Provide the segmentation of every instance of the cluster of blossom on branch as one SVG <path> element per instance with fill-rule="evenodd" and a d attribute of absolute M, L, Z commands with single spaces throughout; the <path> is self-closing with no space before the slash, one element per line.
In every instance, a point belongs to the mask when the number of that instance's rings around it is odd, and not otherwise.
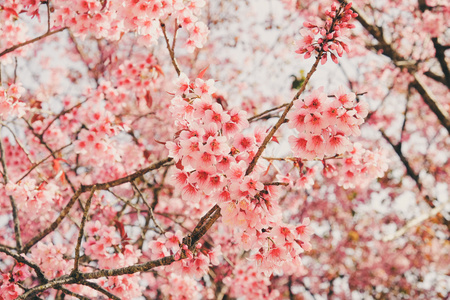
<path fill-rule="evenodd" d="M 192 0 L 187 2 L 180 0 L 169 0 L 147 1 L 143 0 L 123 1 L 104 1 L 88 0 L 76 2 L 70 1 L 57 1 L 54 5 L 54 27 L 66 26 L 71 28 L 77 36 L 85 37 L 89 34 L 93 34 L 97 38 L 105 38 L 109 40 L 118 40 L 127 32 L 135 32 L 139 35 L 138 42 L 149 47 L 157 42 L 158 38 L 163 35 L 160 22 L 171 16 L 176 20 L 178 25 L 186 30 L 189 36 L 186 40 L 185 45 L 188 50 L 192 51 L 196 48 L 201 48 L 205 42 L 208 30 L 205 24 L 197 19 L 201 8 L 205 5 L 205 0 Z"/>
<path fill-rule="evenodd" d="M 170 151 L 169 156 L 174 158 L 177 168 L 173 177 L 174 184 L 181 192 L 183 200 L 195 203 L 205 199 L 211 202 L 219 200 L 223 221 L 235 229 L 245 250 L 260 249 L 251 255 L 262 271 L 268 274 L 281 268 L 301 267 L 299 254 L 311 248 L 309 241 L 311 232 L 306 223 L 296 228 L 282 223 L 280 208 L 277 202 L 278 187 L 263 182 L 265 168 L 259 164 L 249 175 L 247 172 L 257 150 L 261 145 L 264 137 L 259 130 L 249 134 L 240 133 L 249 126 L 245 112 L 237 109 L 226 110 L 218 103 L 214 101 L 212 96 L 215 92 L 214 81 L 197 78 L 192 82 L 182 73 L 177 81 L 178 88 L 172 101 L 171 109 L 175 116 L 178 130 L 175 142 L 167 142 L 166 146 Z"/>
<path fill-rule="evenodd" d="M 304 54 L 305 59 L 309 58 L 313 54 L 318 53 L 322 51 L 326 53 L 321 57 L 321 63 L 324 64 L 327 60 L 328 52 L 333 62 L 338 63 L 338 56 L 342 57 L 344 51 L 349 52 L 349 49 L 346 43 L 341 40 L 344 37 L 347 30 L 355 27 L 354 24 L 349 23 L 352 18 L 356 18 L 358 15 L 351 10 L 352 2 L 344 6 L 338 6 L 334 3 L 333 3 L 330 10 L 326 10 L 325 14 L 327 18 L 324 25 L 321 26 L 310 22 L 303 22 L 306 29 L 302 29 L 300 32 L 303 37 L 303 39 L 296 42 L 297 49 L 295 53 Z M 319 35 L 318 39 L 315 35 Z"/>

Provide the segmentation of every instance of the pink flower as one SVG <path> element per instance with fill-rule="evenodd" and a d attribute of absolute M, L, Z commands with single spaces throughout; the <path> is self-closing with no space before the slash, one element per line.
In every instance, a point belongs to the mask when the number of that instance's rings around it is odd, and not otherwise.
<path fill-rule="evenodd" d="M 256 175 L 248 175 L 250 176 L 245 176 L 243 181 L 240 185 L 240 190 L 243 192 L 248 192 L 251 196 L 255 196 L 257 192 L 263 190 L 264 186 L 263 183 L 259 182 L 256 178 L 257 178 Z"/>
<path fill-rule="evenodd" d="M 308 132 L 315 134 L 321 133 L 322 129 L 326 128 L 327 126 L 322 115 L 319 113 L 315 112 L 315 113 L 307 113 L 304 119 L 304 126 L 302 129 L 306 130 Z"/>
<path fill-rule="evenodd" d="M 239 133 L 234 138 L 233 146 L 237 148 L 239 151 L 244 152 L 249 150 L 255 147 L 255 141 L 254 137 L 250 136 L 244 136 L 243 134 Z"/>
<path fill-rule="evenodd" d="M 306 96 L 304 101 L 305 105 L 308 109 L 308 111 L 315 111 L 322 112 L 324 108 L 325 104 L 327 100 L 327 96 L 323 91 L 323 87 L 320 88 L 315 90 L 308 96 L 307 97 Z"/>
<path fill-rule="evenodd" d="M 308 140 L 305 135 L 300 135 L 299 137 L 291 136 L 288 139 L 294 154 L 294 156 L 298 157 L 302 159 L 314 159 L 316 154 L 312 151 L 307 150 L 306 148 L 308 141 Z"/>

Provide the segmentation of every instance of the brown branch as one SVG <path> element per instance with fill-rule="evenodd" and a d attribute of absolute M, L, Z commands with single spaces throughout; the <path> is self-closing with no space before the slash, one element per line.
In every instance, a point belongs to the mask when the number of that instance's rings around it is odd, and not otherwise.
<path fill-rule="evenodd" d="M 263 142 L 259 148 L 256 154 L 250 163 L 246 171 L 246 175 L 249 175 L 253 170 L 257 162 L 275 133 L 278 129 L 284 122 L 287 114 L 292 107 L 294 103 L 304 91 L 306 87 L 306 85 L 309 81 L 311 77 L 316 70 L 324 51 L 320 50 L 313 65 L 311 69 L 307 75 L 300 89 L 291 101 L 286 107 L 277 123 L 273 126 L 269 133 L 265 138 Z"/>
<path fill-rule="evenodd" d="M 88 280 L 83 280 L 79 282 L 80 284 L 91 287 L 91 288 L 96 290 L 102 293 L 108 297 L 110 299 L 117 300 L 121 300 L 121 299 L 105 289 L 99 285 L 93 282 L 87 281 Z"/>
<path fill-rule="evenodd" d="M 445 85 L 446 85 L 446 80 L 445 78 L 434 73 L 430 71 L 426 71 L 425 73 L 424 71 L 424 75 L 425 75 L 430 78 Z"/>
<path fill-rule="evenodd" d="M 170 43 L 166 32 L 166 25 L 161 21 L 160 20 L 160 25 L 162 29 L 163 34 L 166 44 L 168 50 L 171 58 L 172 63 L 178 76 L 181 74 L 178 64 L 175 57 L 174 49 L 171 49 Z M 175 44 L 174 42 L 173 47 Z M 175 41 L 175 36 L 174 39 Z"/>
<path fill-rule="evenodd" d="M 440 122 L 447 130 L 450 134 L 450 121 L 449 117 L 444 110 L 440 108 L 438 103 L 433 98 L 430 91 L 428 91 L 425 84 L 418 78 L 416 73 L 417 69 L 417 62 L 413 61 L 409 61 L 396 52 L 392 45 L 386 41 L 381 27 L 374 26 L 367 21 L 368 19 L 363 12 L 358 10 L 354 5 L 351 9 L 358 14 L 357 19 L 366 30 L 378 41 L 378 45 L 372 45 L 373 48 L 377 50 L 382 50 L 383 55 L 388 56 L 398 68 L 407 69 L 410 74 L 414 76 L 415 80 L 411 84 L 420 94 L 430 109 L 437 117 Z M 444 64 L 440 64 L 444 71 L 446 65 L 444 56 Z M 437 60 L 443 60 L 439 56 L 443 53 L 436 56 Z M 348 3 L 344 0 L 338 0 L 342 3 Z M 445 49 L 441 50 L 445 52 Z"/>
<path fill-rule="evenodd" d="M 87 220 L 88 214 L 92 200 L 93 197 L 95 192 L 95 185 L 93 189 L 92 189 L 88 199 L 86 203 L 82 219 L 80 226 L 78 238 L 77 243 L 75 248 L 75 252 L 74 267 L 72 273 L 76 274 L 78 272 L 80 253 L 80 249 L 84 233 L 84 228 Z"/>
<path fill-rule="evenodd" d="M 2 52 L 0 53 L 0 57 L 13 51 L 17 49 L 22 47 L 40 40 L 44 38 L 54 34 L 62 31 L 66 29 L 66 27 L 65 27 L 52 31 L 46 33 L 33 39 L 16 45 L 6 49 Z"/>
<path fill-rule="evenodd" d="M 410 85 L 415 88 L 419 93 L 432 112 L 435 114 L 439 121 L 447 130 L 450 135 L 450 118 L 448 114 L 439 104 L 434 98 L 435 98 L 430 90 L 426 86 L 422 81 L 417 74 L 414 74 L 414 81 Z"/>
<path fill-rule="evenodd" d="M 75 297 L 82 300 L 89 300 L 92 299 L 84 296 L 71 291 L 61 286 L 56 286 L 55 289 L 59 290 L 65 294 Z"/>
<path fill-rule="evenodd" d="M 20 255 L 15 253 L 9 249 L 5 248 L 7 247 L 0 246 L 0 252 L 2 252 L 12 257 L 17 261 L 25 264 L 32 268 L 35 272 L 37 276 L 40 281 L 45 283 L 49 281 L 48 280 L 38 265 L 34 264 L 34 263 L 29 261 L 24 257 Z"/>
<path fill-rule="evenodd" d="M 92 191 L 92 189 L 101 190 L 106 190 L 112 187 L 120 185 L 131 181 L 153 170 L 157 169 L 161 167 L 168 162 L 172 161 L 172 158 L 167 158 L 156 162 L 144 169 L 139 170 L 134 173 L 119 179 L 104 183 L 82 186 L 77 190 L 72 197 L 69 202 L 55 221 L 47 228 L 41 232 L 33 238 L 24 246 L 23 251 L 25 253 L 35 244 L 57 228 L 69 212 L 72 207 L 78 199 L 81 194 L 85 192 Z"/>
<path fill-rule="evenodd" d="M 423 187 L 419 177 L 414 171 L 409 163 L 409 162 L 403 154 L 401 148 L 401 143 L 395 144 L 391 141 L 389 137 L 385 134 L 383 130 L 380 130 L 381 133 L 384 139 L 391 145 L 405 167 L 406 169 L 406 174 L 414 180 L 418 188 L 421 193 L 423 191 Z M 450 221 L 446 219 L 443 215 L 438 212 L 437 211 L 437 215 L 441 221 L 448 229 L 450 232 Z M 425 202 L 432 208 L 433 208 L 434 210 L 435 206 L 432 200 L 428 194 L 425 194 L 424 197 Z"/>
<path fill-rule="evenodd" d="M 55 221 L 48 227 L 42 231 L 40 232 L 27 243 L 24 247 L 22 251 L 23 253 L 27 253 L 29 249 L 35 245 L 38 242 L 50 233 L 55 230 L 64 219 L 71 209 L 72 207 L 78 199 L 82 192 L 83 192 L 81 188 L 76 191 Z"/>
<path fill-rule="evenodd" d="M 27 120 L 23 119 L 26 123 L 27 124 L 29 129 L 36 138 L 38 138 L 41 144 L 42 145 L 49 151 L 53 158 L 57 158 L 55 153 L 50 147 L 44 140 L 44 135 L 42 134 L 38 134 L 38 133 L 34 131 L 34 129 L 30 123 Z M 63 175 L 65 179 L 71 188 L 72 192 L 74 192 L 74 194 L 76 190 L 73 184 L 70 179 L 66 173 L 63 173 Z M 81 203 L 79 203 L 81 207 L 82 207 Z"/>
<path fill-rule="evenodd" d="M 47 11 L 47 33 L 50 32 L 51 28 L 51 27 L 50 23 L 51 25 L 50 10 L 50 0 L 48 0 L 46 1 Z"/>
<path fill-rule="evenodd" d="M 107 269 L 96 271 L 89 273 L 74 273 L 56 278 L 42 285 L 36 286 L 32 288 L 17 298 L 18 299 L 27 299 L 32 296 L 47 289 L 64 284 L 83 284 L 87 285 L 87 279 L 95 279 L 103 277 L 116 276 L 138 273 L 139 272 L 145 272 L 157 267 L 162 266 L 169 265 L 175 261 L 174 255 L 155 260 L 144 263 L 116 269 Z M 183 243 L 187 245 L 191 251 L 195 248 L 196 244 L 218 219 L 221 215 L 219 206 L 217 204 L 205 214 L 195 228 L 192 233 L 183 238 Z M 186 253 L 182 252 L 181 259 L 186 258 Z M 120 298 L 112 298 L 116 300 Z"/>
<path fill-rule="evenodd" d="M 75 282 L 75 278 L 65 275 L 66 276 L 59 277 L 53 280 L 52 280 L 45 284 L 34 287 L 28 290 L 28 291 L 16 298 L 16 300 L 22 300 L 29 299 L 36 294 L 50 288 L 64 284 L 68 284 L 73 283 Z"/>
<path fill-rule="evenodd" d="M 14 230 L 16 245 L 17 250 L 20 252 L 22 248 L 22 242 L 20 228 L 20 223 L 18 215 L 18 211 L 16 203 L 14 198 L 10 194 L 9 198 L 12 209 L 13 220 L 14 226 Z M 3 170 L 3 177 L 5 186 L 8 184 L 9 180 L 6 162 L 5 152 L 3 147 L 1 134 L 0 136 L 0 149 L 1 163 Z M 0 129 L 1 131 L 1 126 Z"/>
<path fill-rule="evenodd" d="M 156 162 L 152 164 L 148 167 L 137 171 L 136 172 L 122 178 L 103 183 L 98 183 L 96 184 L 83 186 L 84 191 L 89 191 L 95 186 L 97 190 L 106 190 L 112 187 L 114 187 L 120 185 L 124 183 L 130 182 L 143 175 L 153 170 L 158 169 L 162 167 L 173 160 L 172 158 L 166 158 L 164 159 Z"/>
<path fill-rule="evenodd" d="M 387 136 L 383 130 L 380 130 L 381 133 L 383 137 L 392 147 L 397 154 L 404 166 L 405 166 L 407 175 L 412 178 L 415 182 L 420 192 L 421 190 L 422 192 L 422 185 L 419 179 L 419 177 L 416 173 L 412 168 L 408 161 L 403 154 L 401 150 L 401 142 L 397 144 L 394 144 L 391 139 Z M 434 204 L 430 204 L 429 202 L 430 206 Z"/>
<path fill-rule="evenodd" d="M 130 182 L 132 185 L 138 193 L 140 198 L 142 199 L 143 203 L 147 206 L 148 210 L 148 214 L 155 225 L 160 231 L 160 233 L 165 233 L 165 231 L 158 223 L 155 218 L 152 207 L 150 206 L 144 196 L 134 182 L 134 180 Z"/>
<path fill-rule="evenodd" d="M 289 183 L 285 182 L 271 182 L 267 183 L 264 183 L 265 186 L 289 186 Z"/>

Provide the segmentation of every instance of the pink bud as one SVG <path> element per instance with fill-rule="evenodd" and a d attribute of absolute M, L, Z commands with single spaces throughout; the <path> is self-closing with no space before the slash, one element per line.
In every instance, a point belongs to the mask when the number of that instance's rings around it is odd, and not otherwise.
<path fill-rule="evenodd" d="M 328 51 L 328 46 L 326 43 L 323 47 L 324 52 L 325 51 Z"/>
<path fill-rule="evenodd" d="M 322 65 L 326 63 L 327 61 L 327 52 L 326 54 L 325 52 L 321 58 L 321 63 Z"/>
<path fill-rule="evenodd" d="M 344 9 L 345 11 L 350 9 L 352 6 L 352 2 L 351 2 L 347 4 Z"/>
<path fill-rule="evenodd" d="M 334 63 L 338 64 L 338 60 L 336 56 L 332 53 L 331 54 L 331 59 L 332 59 Z"/>
<path fill-rule="evenodd" d="M 315 26 L 315 25 L 309 22 L 306 22 L 306 21 L 302 24 L 307 28 L 314 28 Z"/>
<path fill-rule="evenodd" d="M 330 41 L 333 37 L 333 32 L 332 32 L 328 34 L 327 37 Z"/>

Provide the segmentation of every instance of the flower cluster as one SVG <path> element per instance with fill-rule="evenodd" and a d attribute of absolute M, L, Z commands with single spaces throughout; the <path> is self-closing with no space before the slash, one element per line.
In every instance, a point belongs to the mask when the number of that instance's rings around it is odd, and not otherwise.
<path fill-rule="evenodd" d="M 197 244 L 194 251 L 190 251 L 187 246 L 182 244 L 182 235 L 181 231 L 178 231 L 174 234 L 170 232 L 165 233 L 165 236 L 159 238 L 149 243 L 149 249 L 152 251 L 150 255 L 152 260 L 158 259 L 170 255 L 174 255 L 177 261 L 173 263 L 169 266 L 168 270 L 176 274 L 179 274 L 193 278 L 200 279 L 207 271 L 210 266 L 219 264 L 219 258 L 221 255 L 221 251 L 220 246 L 210 249 L 204 246 L 200 243 Z M 188 258 L 186 259 L 179 260 L 183 254 Z"/>
<path fill-rule="evenodd" d="M 372 180 L 374 178 L 382 177 L 388 168 L 388 160 L 383 150 L 379 150 L 374 152 L 362 148 L 361 144 L 355 143 L 349 158 L 345 158 L 342 165 L 338 170 L 339 178 L 338 184 L 345 188 L 355 188 L 356 178 L 358 183 L 359 188 L 365 188 Z"/>
<path fill-rule="evenodd" d="M 47 214 L 56 203 L 61 201 L 61 196 L 59 192 L 59 188 L 52 182 L 43 182 L 38 185 L 35 179 L 26 179 L 16 184 L 10 181 L 5 187 L 7 196 L 12 196 L 16 199 L 18 207 L 26 211 L 31 211 L 37 215 L 43 214 L 43 215 Z"/>
<path fill-rule="evenodd" d="M 115 118 L 109 111 L 104 109 L 104 104 L 102 103 L 105 98 L 105 94 L 98 91 L 89 97 L 89 104 L 78 109 L 74 110 L 71 117 L 76 118 L 83 121 L 87 129 L 82 129 L 79 134 L 78 138 L 75 143 L 75 152 L 83 155 L 83 162 L 93 165 L 100 166 L 112 161 L 121 161 L 121 157 L 122 151 L 116 144 L 114 137 L 126 129 L 126 124 L 117 124 Z"/>
<path fill-rule="evenodd" d="M 299 54 L 304 54 L 305 59 L 309 58 L 313 53 L 325 52 L 321 58 L 321 63 L 324 64 L 327 60 L 327 55 L 329 53 L 333 62 L 338 63 L 337 56 L 342 57 L 344 51 L 348 52 L 349 50 L 347 44 L 342 41 L 342 37 L 345 35 L 345 31 L 355 27 L 355 25 L 348 22 L 353 18 L 357 18 L 357 14 L 351 10 L 352 3 L 338 7 L 333 3 L 330 10 L 325 11 L 327 18 L 324 25 L 320 26 L 309 22 L 304 22 L 304 26 L 308 29 L 302 29 L 300 32 L 303 37 L 303 39 L 296 42 L 297 49 L 295 52 Z M 319 37 L 315 38 L 317 34 Z"/>
<path fill-rule="evenodd" d="M 86 37 L 89 33 L 94 34 L 97 39 L 104 38 L 111 40 L 120 40 L 125 32 L 135 32 L 139 35 L 138 43 L 149 46 L 156 43 L 162 33 L 160 20 L 164 20 L 171 16 L 177 19 L 177 24 L 188 32 L 189 36 L 185 43 L 185 47 L 189 52 L 202 47 L 209 31 L 206 25 L 202 21 L 197 21 L 200 10 L 205 4 L 205 0 L 192 0 L 188 1 L 176 0 L 162 0 L 150 1 L 144 0 L 122 1 L 108 1 L 86 0 L 78 1 L 66 0 L 54 2 L 53 24 L 57 27 L 66 26 L 71 28 L 75 34 L 82 37 Z"/>
<path fill-rule="evenodd" d="M 323 88 L 314 91 L 303 100 L 297 100 L 294 104 L 293 109 L 286 115 L 289 119 L 289 127 L 294 128 L 299 132 L 299 136 L 289 136 L 289 142 L 295 156 L 300 158 L 309 160 L 316 159 L 323 159 L 326 157 L 332 157 L 352 150 L 352 144 L 347 137 L 352 135 L 356 136 L 360 135 L 360 131 L 359 127 L 363 122 L 368 113 L 368 104 L 361 101 L 357 103 L 355 93 L 346 94 L 342 86 L 330 98 L 323 92 Z"/>
<path fill-rule="evenodd" d="M 86 232 L 88 237 L 86 242 L 84 245 L 86 255 L 88 255 L 97 261 L 99 267 L 108 269 L 120 266 L 128 266 L 137 263 L 141 254 L 140 250 L 136 250 L 130 245 L 126 243 L 123 243 L 115 227 L 103 225 L 98 221 L 90 222 L 86 225 Z"/>
<path fill-rule="evenodd" d="M 18 84 L 12 84 L 6 89 L 0 86 L 0 119 L 5 120 L 11 117 L 22 117 L 27 112 L 26 104 L 19 100 L 19 99 L 25 90 Z"/>
<path fill-rule="evenodd" d="M 98 221 L 86 223 L 87 242 L 83 245 L 85 250 L 85 254 L 90 256 L 94 260 L 96 260 L 99 268 L 106 269 L 129 266 L 137 263 L 142 251 L 136 249 L 128 243 L 125 232 L 122 237 L 118 233 L 115 227 L 103 225 Z M 106 279 L 102 279 L 99 283 L 108 290 L 119 296 L 123 299 L 132 299 L 141 296 L 141 291 L 138 282 L 139 277 L 135 274 L 113 277 Z"/>
<path fill-rule="evenodd" d="M 177 169 L 172 178 L 174 185 L 181 190 L 183 200 L 198 203 L 202 199 L 211 199 L 219 202 L 224 223 L 236 230 L 237 239 L 246 250 L 260 249 L 251 256 L 261 270 L 269 274 L 288 265 L 301 265 L 299 255 L 310 248 L 308 235 L 301 236 L 295 229 L 283 224 L 280 209 L 277 202 L 277 187 L 263 184 L 264 169 L 258 163 L 251 174 L 246 174 L 250 163 L 263 140 L 264 136 L 262 131 L 256 129 L 251 136 L 239 133 L 248 126 L 245 112 L 236 109 L 226 110 L 218 103 L 213 102 L 212 94 L 216 91 L 213 80 L 205 81 L 199 77 L 193 83 L 183 73 L 176 82 L 178 88 L 172 101 L 171 110 L 176 118 L 176 123 L 179 129 L 175 142 L 167 141 L 166 146 L 169 150 L 169 156 L 175 158 Z"/>
<path fill-rule="evenodd" d="M 68 250 L 65 246 L 61 245 L 56 245 L 52 243 L 47 243 L 39 242 L 36 246 L 32 248 L 31 253 L 31 258 L 34 262 L 40 266 L 44 273 L 47 277 L 52 278 L 63 275 L 68 273 L 73 265 L 73 260 L 66 260 L 65 256 Z"/>
<path fill-rule="evenodd" d="M 151 53 L 147 56 L 137 57 L 133 60 L 127 59 L 116 68 L 112 73 L 112 78 L 119 78 L 119 80 L 112 82 L 106 81 L 101 83 L 101 88 L 107 99 L 112 100 L 107 109 L 115 113 L 121 113 L 121 104 L 131 97 L 135 97 L 140 101 L 144 100 L 148 108 L 151 108 L 152 104 L 152 97 L 151 93 L 156 84 L 158 79 L 164 74 L 155 57 Z M 133 95 L 128 95 L 129 91 L 133 91 Z"/>
<path fill-rule="evenodd" d="M 15 299 L 23 293 L 23 291 L 15 282 L 14 278 L 12 278 L 10 273 L 4 273 L 0 272 L 0 299 L 5 300 L 11 300 Z"/>

